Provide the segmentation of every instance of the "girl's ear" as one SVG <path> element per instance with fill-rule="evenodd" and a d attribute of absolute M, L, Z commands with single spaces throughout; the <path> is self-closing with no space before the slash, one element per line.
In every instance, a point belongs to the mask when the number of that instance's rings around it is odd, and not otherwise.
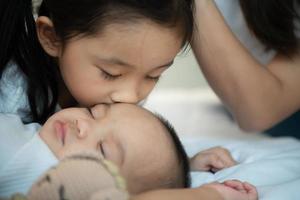
<path fill-rule="evenodd" d="M 36 20 L 37 34 L 41 45 L 46 52 L 48 54 L 53 57 L 58 57 L 60 54 L 62 45 L 57 35 L 56 34 L 54 26 L 52 22 L 48 17 L 42 16 Z"/>

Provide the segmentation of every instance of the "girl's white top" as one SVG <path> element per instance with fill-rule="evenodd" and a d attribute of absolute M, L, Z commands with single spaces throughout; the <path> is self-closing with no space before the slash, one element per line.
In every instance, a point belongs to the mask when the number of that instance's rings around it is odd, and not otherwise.
<path fill-rule="evenodd" d="M 16 64 L 12 61 L 10 61 L 6 67 L 4 71 L 0 80 L 0 113 L 4 113 L 15 114 L 19 115 L 21 117 L 22 121 L 27 122 L 30 120 L 29 114 L 30 110 L 29 103 L 28 101 L 26 92 L 27 88 L 26 78 L 24 74 L 19 70 Z"/>

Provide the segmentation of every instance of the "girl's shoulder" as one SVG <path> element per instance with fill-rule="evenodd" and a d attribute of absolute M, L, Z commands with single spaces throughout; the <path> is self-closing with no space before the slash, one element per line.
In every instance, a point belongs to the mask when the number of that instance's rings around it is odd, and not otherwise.
<path fill-rule="evenodd" d="M 18 114 L 21 118 L 25 118 L 28 114 L 30 110 L 28 101 L 27 96 L 27 84 L 26 77 L 14 61 L 10 61 L 3 72 L 2 76 L 0 80 L 0 113 L 5 113 Z"/>

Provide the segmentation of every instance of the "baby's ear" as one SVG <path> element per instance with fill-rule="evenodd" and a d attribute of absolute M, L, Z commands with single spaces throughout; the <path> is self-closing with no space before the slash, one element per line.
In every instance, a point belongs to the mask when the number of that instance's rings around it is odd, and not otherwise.
<path fill-rule="evenodd" d="M 36 26 L 38 38 L 41 45 L 48 55 L 52 56 L 53 57 L 58 57 L 61 53 L 62 48 L 62 44 L 57 35 L 52 21 L 50 18 L 44 16 L 40 16 L 36 21 Z"/>

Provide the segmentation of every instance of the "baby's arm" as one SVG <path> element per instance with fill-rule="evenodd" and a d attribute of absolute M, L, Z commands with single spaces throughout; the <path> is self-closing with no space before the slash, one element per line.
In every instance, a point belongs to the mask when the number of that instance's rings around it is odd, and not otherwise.
<path fill-rule="evenodd" d="M 136 196 L 131 197 L 130 200 L 184 200 L 197 200 L 201 199 L 218 200 L 223 200 L 222 196 L 213 188 L 209 188 L 209 187 L 205 188 L 199 187 L 200 188 L 180 189 L 171 189 L 159 190 L 155 190 L 140 194 Z"/>
<path fill-rule="evenodd" d="M 207 184 L 203 186 L 197 188 L 187 189 L 179 189 L 159 190 L 147 192 L 136 196 L 131 198 L 131 200 L 183 200 L 181 199 L 188 200 L 208 199 L 211 200 L 258 200 L 258 195 L 255 187 L 248 183 L 243 183 L 239 181 L 233 180 L 235 181 L 227 181 L 223 183 L 215 183 Z"/>
<path fill-rule="evenodd" d="M 219 171 L 219 170 L 233 166 L 237 164 L 232 157 L 230 153 L 227 149 L 220 147 L 215 147 L 200 152 L 198 153 L 190 159 L 190 164 L 192 172 L 193 171 L 208 171 L 210 170 L 214 172 Z"/>
<path fill-rule="evenodd" d="M 132 197 L 131 196 L 131 200 L 163 200 L 167 199 L 178 200 L 196 200 L 200 199 L 219 200 L 257 200 L 258 198 L 257 192 L 255 187 L 248 183 L 243 183 L 239 181 L 233 180 L 235 181 L 227 181 L 223 183 L 213 183 L 207 184 L 197 188 L 185 189 L 180 189 L 158 190 L 148 192 Z"/>

